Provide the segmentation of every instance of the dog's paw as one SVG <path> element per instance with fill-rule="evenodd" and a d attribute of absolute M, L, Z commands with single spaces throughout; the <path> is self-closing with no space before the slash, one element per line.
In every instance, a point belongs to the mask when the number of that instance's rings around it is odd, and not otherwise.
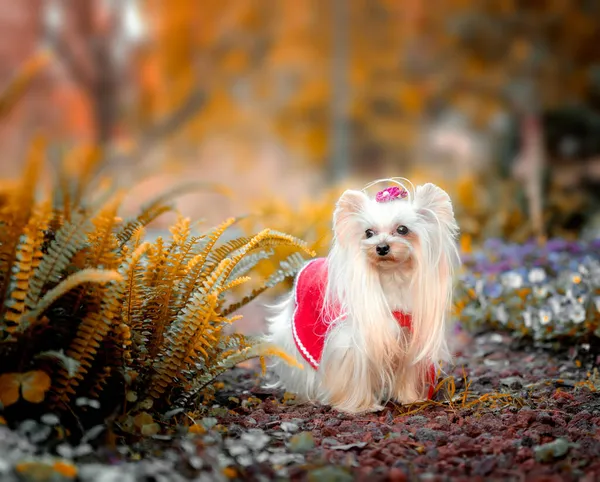
<path fill-rule="evenodd" d="M 386 406 L 378 404 L 374 404 L 366 410 L 365 413 L 374 413 L 382 411 L 386 408 L 384 407 Z"/>

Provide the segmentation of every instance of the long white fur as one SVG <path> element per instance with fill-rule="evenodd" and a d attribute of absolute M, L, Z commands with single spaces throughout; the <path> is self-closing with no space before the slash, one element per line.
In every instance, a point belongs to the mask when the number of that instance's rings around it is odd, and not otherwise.
<path fill-rule="evenodd" d="M 372 182 L 365 189 L 379 182 L 395 183 L 406 189 L 405 181 L 411 188 L 407 199 L 378 203 L 361 191 L 348 190 L 339 198 L 334 215 L 334 240 L 328 257 L 329 275 L 325 296 L 324 315 L 332 318 L 336 305 L 344 316 L 341 321 L 335 320 L 327 336 L 319 369 L 315 370 L 304 360 L 295 345 L 292 330 L 295 301 L 292 292 L 278 305 L 273 307 L 266 339 L 295 357 L 304 369 L 295 368 L 276 358 L 271 366 L 280 379 L 276 384 L 308 401 L 316 401 L 350 413 L 379 410 L 384 402 L 392 398 L 401 403 L 409 403 L 425 398 L 425 373 L 429 366 L 450 359 L 447 341 L 448 317 L 451 304 L 453 275 L 460 262 L 455 240 L 458 230 L 449 196 L 440 188 L 429 183 L 415 188 L 407 179 L 394 178 Z M 372 252 L 378 242 L 389 242 L 397 261 L 378 263 Z M 412 313 L 412 331 L 400 328 L 392 313 L 395 309 Z M 399 224 L 406 225 L 413 234 L 404 238 L 391 231 Z M 378 229 L 374 240 L 365 239 L 365 229 Z"/>

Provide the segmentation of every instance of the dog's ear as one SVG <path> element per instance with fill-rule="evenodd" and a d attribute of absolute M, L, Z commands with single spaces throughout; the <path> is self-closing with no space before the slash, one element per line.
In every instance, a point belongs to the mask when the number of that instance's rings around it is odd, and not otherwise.
<path fill-rule="evenodd" d="M 456 229 L 456 223 L 452 204 L 449 195 L 441 188 L 431 183 L 427 183 L 416 187 L 414 202 L 416 209 L 423 217 L 431 222 L 437 223 L 437 220 L 445 226 L 452 230 Z"/>
<path fill-rule="evenodd" d="M 346 190 L 342 195 L 338 201 L 334 212 L 333 221 L 334 229 L 336 236 L 340 242 L 344 243 L 350 234 L 354 229 L 355 224 L 353 221 L 364 208 L 368 200 L 367 195 L 361 191 L 353 190 Z"/>

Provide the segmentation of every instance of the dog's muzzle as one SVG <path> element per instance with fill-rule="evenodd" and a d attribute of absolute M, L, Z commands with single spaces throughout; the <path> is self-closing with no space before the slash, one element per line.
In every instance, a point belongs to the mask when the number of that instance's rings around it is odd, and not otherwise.
<path fill-rule="evenodd" d="M 390 246 L 387 244 L 381 244 L 376 246 L 376 251 L 379 256 L 385 256 L 389 253 L 390 249 Z"/>

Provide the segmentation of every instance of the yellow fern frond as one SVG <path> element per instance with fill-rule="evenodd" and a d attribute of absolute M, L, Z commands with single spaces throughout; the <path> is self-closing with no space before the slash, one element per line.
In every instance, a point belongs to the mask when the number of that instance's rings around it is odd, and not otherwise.
<path fill-rule="evenodd" d="M 74 254 L 82 248 L 86 242 L 86 235 L 88 223 L 85 215 L 75 214 L 70 222 L 66 222 L 56 233 L 56 237 L 51 243 L 45 256 L 31 278 L 29 289 L 25 302 L 26 307 L 31 310 L 35 309 L 43 290 L 47 283 L 57 282 L 67 267 Z"/>
<path fill-rule="evenodd" d="M 115 269 L 118 264 L 117 252 L 118 242 L 113 230 L 115 226 L 117 218 L 117 211 L 122 202 L 123 196 L 123 192 L 118 192 L 114 197 L 107 202 L 91 220 L 94 229 L 87 233 L 88 243 L 90 247 L 87 257 L 87 267 L 98 267 L 106 269 Z"/>
<path fill-rule="evenodd" d="M 127 264 L 120 269 L 125 279 L 125 296 L 123 314 L 123 322 L 128 325 L 131 329 L 137 329 L 141 323 L 141 309 L 143 302 L 143 293 L 141 289 L 140 282 L 142 275 L 140 264 L 141 257 L 146 253 L 150 246 L 150 242 L 144 242 L 138 246 L 136 250 L 131 255 L 128 260 Z"/>
<path fill-rule="evenodd" d="M 40 173 L 41 173 L 45 150 L 45 141 L 42 137 L 38 137 L 33 140 L 23 174 L 18 186 L 8 204 L 4 207 L 2 215 L 3 221 L 0 225 L 0 306 L 3 306 L 9 283 L 18 243 L 28 222 L 35 203 L 35 192 Z"/>
<path fill-rule="evenodd" d="M 215 313 L 215 309 L 217 305 L 217 298 L 215 294 L 207 297 L 198 297 L 193 305 L 187 308 L 182 316 L 178 317 L 167 339 L 167 348 L 162 350 L 165 354 L 155 368 L 156 373 L 150 384 L 150 396 L 156 400 L 160 399 L 175 378 L 179 376 L 187 360 L 198 351 L 207 357 L 208 355 L 204 349 L 202 341 L 206 342 L 205 337 L 210 333 L 211 327 L 210 322 Z"/>
<path fill-rule="evenodd" d="M 65 162 L 68 169 L 76 173 L 75 177 L 76 181 L 74 188 L 72 201 L 75 206 L 82 205 L 82 199 L 94 176 L 97 172 L 103 159 L 103 154 L 100 148 L 95 145 L 84 145 L 71 151 L 71 159 L 67 159 Z"/>
<path fill-rule="evenodd" d="M 282 246 L 291 246 L 302 250 L 311 256 L 315 256 L 315 253 L 307 246 L 305 242 L 292 236 L 267 229 L 265 229 L 252 238 L 235 256 L 231 258 L 232 262 L 228 271 L 224 272 L 226 277 L 230 274 L 234 267 L 250 252 L 257 249 L 263 249 L 267 247 Z"/>
<path fill-rule="evenodd" d="M 140 214 L 123 225 L 116 234 L 120 244 L 120 246 L 124 246 L 131 238 L 138 229 L 145 227 L 157 218 L 163 214 L 173 210 L 172 206 L 158 205 L 156 206 L 151 206 L 144 208 Z"/>
<path fill-rule="evenodd" d="M 252 279 L 248 276 L 243 276 L 229 282 L 222 287 L 218 290 L 219 294 L 229 290 L 231 290 L 251 280 Z"/>
<path fill-rule="evenodd" d="M 180 293 L 178 309 L 181 310 L 189 301 L 192 295 L 203 275 L 203 269 L 205 263 L 219 239 L 228 228 L 237 221 L 235 218 L 229 218 L 218 226 L 209 234 L 201 252 L 190 261 L 187 266 L 185 275 L 178 287 Z M 211 260 L 217 264 L 222 261 L 215 257 Z"/>
<path fill-rule="evenodd" d="M 227 307 L 220 310 L 220 314 L 223 316 L 227 316 L 234 312 L 238 310 L 252 301 L 269 288 L 268 286 L 264 285 L 262 287 L 256 288 L 249 294 L 244 297 L 240 300 L 229 305 Z"/>
<path fill-rule="evenodd" d="M 51 53 L 47 50 L 43 50 L 36 53 L 32 58 L 28 59 L 9 83 L 0 94 L 0 118 L 5 117 L 17 102 L 25 93 L 33 81 L 50 62 L 52 58 Z"/>
<path fill-rule="evenodd" d="M 190 218 L 179 215 L 176 223 L 171 226 L 170 230 L 174 244 L 181 246 L 185 244 L 190 234 Z"/>
<path fill-rule="evenodd" d="M 50 203 L 43 203 L 36 208 L 25 228 L 16 252 L 15 261 L 12 272 L 10 291 L 2 308 L 5 310 L 4 319 L 10 325 L 6 327 L 10 331 L 16 327 L 25 309 L 25 302 L 32 274 L 39 264 L 43 255 L 41 248 L 44 238 L 44 231 L 48 224 L 50 213 Z"/>
<path fill-rule="evenodd" d="M 123 282 L 116 282 L 104 288 L 100 310 L 90 312 L 80 323 L 75 337 L 65 355 L 75 360 L 78 364 L 76 373 L 72 376 L 62 367 L 59 371 L 56 378 L 56 385 L 54 391 L 56 402 L 67 403 L 88 371 L 97 354 L 101 344 L 109 332 L 115 320 L 119 318 L 122 308 L 121 302 L 123 287 Z"/>
<path fill-rule="evenodd" d="M 57 300 L 62 296 L 76 287 L 86 283 L 100 284 L 123 280 L 122 276 L 116 271 L 112 271 L 100 269 L 88 268 L 72 274 L 46 293 L 42 299 L 38 303 L 34 310 L 28 312 L 23 315 L 23 319 L 30 323 L 34 321 Z"/>

